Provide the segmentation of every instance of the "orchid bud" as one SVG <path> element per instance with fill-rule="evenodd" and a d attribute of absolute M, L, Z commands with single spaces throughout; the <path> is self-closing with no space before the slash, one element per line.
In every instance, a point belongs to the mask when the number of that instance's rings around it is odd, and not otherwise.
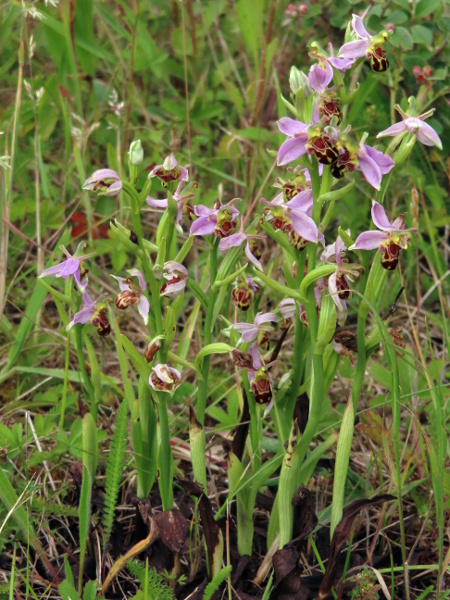
<path fill-rule="evenodd" d="M 315 349 L 315 353 L 319 354 L 323 354 L 327 345 L 332 339 L 335 333 L 337 319 L 336 306 L 330 294 L 324 294 L 322 298 L 319 319 L 319 324 L 317 341 Z"/>
<path fill-rule="evenodd" d="M 295 96 L 301 91 L 302 91 L 305 98 L 309 96 L 312 92 L 310 82 L 308 76 L 303 72 L 293 66 L 290 71 L 289 81 L 292 94 Z"/>
<path fill-rule="evenodd" d="M 153 360 L 153 359 L 155 355 L 161 347 L 161 343 L 159 339 L 157 339 L 150 341 L 144 352 L 144 356 L 148 364 L 149 363 Z"/>
<path fill-rule="evenodd" d="M 143 148 L 140 140 L 136 140 L 131 143 L 128 153 L 130 165 L 137 166 L 143 162 L 144 156 Z"/>
<path fill-rule="evenodd" d="M 153 371 L 149 378 L 149 384 L 154 390 L 172 393 L 177 389 L 181 382 L 181 373 L 176 369 L 165 364 L 158 364 L 153 367 Z"/>

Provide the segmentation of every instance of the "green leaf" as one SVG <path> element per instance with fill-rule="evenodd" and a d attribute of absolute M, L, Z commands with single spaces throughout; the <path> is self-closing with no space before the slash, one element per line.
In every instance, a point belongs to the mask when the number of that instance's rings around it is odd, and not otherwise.
<path fill-rule="evenodd" d="M 203 358 L 212 354 L 225 354 L 231 352 L 234 348 L 228 344 L 219 342 L 213 343 L 207 345 L 201 349 L 196 358 L 195 364 L 198 365 Z"/>
<path fill-rule="evenodd" d="M 391 23 L 395 25 L 398 25 L 407 21 L 409 17 L 406 13 L 401 10 L 397 10 L 388 14 L 382 22 Z"/>
<path fill-rule="evenodd" d="M 392 45 L 396 47 L 400 48 L 404 50 L 411 50 L 413 47 L 413 41 L 411 35 L 408 30 L 403 27 L 396 27 L 393 34 L 389 40 Z"/>
<path fill-rule="evenodd" d="M 59 593 L 61 594 L 62 600 L 81 600 L 80 595 L 76 591 L 72 584 L 66 580 L 61 583 L 58 587 Z"/>
<path fill-rule="evenodd" d="M 416 19 L 421 19 L 426 16 L 436 11 L 436 10 L 441 4 L 441 0 L 419 0 L 416 6 L 415 15 Z"/>
<path fill-rule="evenodd" d="M 261 41 L 263 38 L 263 24 L 264 0 L 238 0 L 235 6 L 236 14 L 239 26 L 244 44 L 252 54 L 254 64 L 258 65 L 261 46 Z"/>
<path fill-rule="evenodd" d="M 412 39 L 415 43 L 420 44 L 430 45 L 432 43 L 433 37 L 432 31 L 426 27 L 421 25 L 414 25 L 411 29 L 411 33 Z"/>
<path fill-rule="evenodd" d="M 103 550 L 105 550 L 111 535 L 120 486 L 125 463 L 125 455 L 127 442 L 128 406 L 126 400 L 123 400 L 116 415 L 116 426 L 110 443 L 106 473 L 105 500 L 103 519 Z"/>

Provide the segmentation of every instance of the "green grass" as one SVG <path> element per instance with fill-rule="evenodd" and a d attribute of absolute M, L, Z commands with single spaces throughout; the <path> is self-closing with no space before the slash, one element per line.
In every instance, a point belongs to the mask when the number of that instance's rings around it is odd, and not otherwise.
<path fill-rule="evenodd" d="M 289 16 L 278 0 L 229 0 L 137 3 L 77 1 L 32 5 L 44 18 L 35 18 L 24 3 L 5 2 L 0 17 L 1 66 L 0 157 L 7 156 L 9 168 L 0 169 L 2 235 L 0 266 L 0 550 L 12 559 L 6 568 L 8 582 L 31 590 L 38 555 L 57 584 L 64 576 L 51 574 L 63 555 L 78 570 L 79 555 L 100 560 L 102 516 L 95 495 L 108 491 L 107 539 L 110 535 L 119 488 L 118 513 L 127 523 L 122 555 L 134 544 L 126 510 L 136 493 L 142 500 L 159 486 L 164 509 L 180 501 L 183 477 L 194 479 L 190 465 L 188 402 L 193 402 L 206 437 L 205 463 L 194 468 L 203 484 L 218 481 L 220 493 L 213 511 L 217 521 L 235 503 L 252 518 L 257 494 L 279 478 L 291 495 L 301 480 L 316 493 L 320 524 L 336 527 L 343 510 L 352 500 L 389 492 L 397 494 L 396 509 L 374 510 L 366 528 L 384 532 L 376 548 L 389 554 L 393 566 L 379 569 L 389 587 L 409 598 L 441 593 L 437 583 L 448 567 L 448 541 L 444 515 L 450 507 L 448 322 L 449 316 L 447 159 L 449 146 L 446 73 L 450 16 L 442 0 L 375 4 L 366 23 L 372 33 L 393 23 L 396 29 L 388 46 L 390 70 L 380 75 L 361 65 L 358 95 L 343 111 L 357 140 L 367 131 L 371 139 L 398 118 L 393 105 L 406 109 L 408 96 L 417 96 L 424 110 L 437 108 L 429 122 L 442 137 L 444 151 L 418 144 L 381 192 L 389 217 L 406 214 L 406 227 L 419 227 L 410 247 L 401 253 L 401 268 L 388 275 L 376 298 L 368 298 L 379 312 L 359 321 L 359 340 L 371 332 L 382 344 L 354 367 L 348 357 L 337 359 L 327 339 L 313 358 L 315 311 L 309 309 L 310 330 L 293 338 L 292 327 L 275 366 L 278 405 L 264 422 L 249 392 L 246 376 L 237 377 L 228 353 L 238 340 L 222 333 L 228 324 L 246 318 L 234 310 L 231 297 L 232 274 L 245 266 L 236 249 L 219 258 L 205 243 L 178 234 L 167 216 L 165 224 L 137 193 L 146 185 L 148 172 L 173 151 L 180 165 L 189 165 L 194 205 L 236 198 L 241 215 L 263 213 L 257 198 L 274 198 L 274 177 L 286 177 L 286 169 L 274 166 L 274 154 L 285 137 L 278 132 L 276 120 L 289 114 L 279 94 L 289 101 L 289 69 L 293 65 L 306 71 L 314 60 L 307 55 L 313 41 L 339 49 L 350 14 L 366 9 L 364 2 L 311 2 L 305 15 Z M 144 330 L 135 309 L 114 313 L 114 335 L 99 339 L 90 325 L 65 331 L 78 297 L 70 280 L 36 279 L 43 268 L 61 261 L 60 243 L 73 253 L 82 238 L 86 244 L 93 297 L 113 298 L 118 289 L 110 274 L 121 276 L 139 263 L 151 288 L 150 331 Z M 292 262 L 303 260 L 284 235 L 265 222 L 264 265 L 271 264 L 259 278 L 263 292 L 258 310 L 273 310 L 294 284 L 302 300 L 313 292 L 291 270 Z M 359 174 L 338 198 L 327 192 L 327 243 L 335 239 L 339 228 L 353 238 L 369 227 L 372 190 Z M 86 178 L 96 169 L 110 167 L 127 180 L 129 143 L 141 139 L 145 157 L 126 191 L 117 197 L 97 196 L 81 189 Z M 151 368 L 141 356 L 149 340 L 162 335 L 162 355 L 183 372 L 183 382 L 173 396 L 152 393 L 147 383 Z M 183 248 L 177 259 L 189 266 L 189 279 L 184 298 L 161 305 L 153 300 L 159 289 L 158 270 L 147 264 L 145 251 L 159 267 Z M 249 396 L 250 432 L 240 466 L 246 475 L 229 482 L 219 436 L 244 426 L 244 391 Z M 298 392 L 313 396 L 309 428 L 293 444 L 300 456 L 298 474 L 280 467 Z M 129 409 L 129 442 L 126 452 L 114 434 L 118 406 Z M 354 327 L 364 283 L 356 283 L 347 324 Z M 283 538 L 294 524 L 288 496 L 283 497 Z M 125 229 L 99 238 L 100 225 L 116 218 Z M 406 345 L 402 350 L 390 343 L 386 327 L 400 328 Z M 412 68 L 432 65 L 433 75 L 423 85 L 416 81 Z M 309 566 L 317 568 L 323 548 L 317 530 Z M 356 417 L 354 432 L 345 408 L 353 384 Z M 387 327 L 381 322 L 402 286 L 406 288 Z M 225 580 L 230 595 L 232 575 L 224 568 L 205 594 Z M 119 462 L 106 461 L 112 438 L 120 447 Z M 415 579 L 416 559 L 433 574 Z M 150 195 L 161 198 L 168 194 L 155 179 Z M 160 248 L 130 241 L 130 231 L 141 234 L 144 240 Z M 33 590 L 33 598 L 46 595 L 45 580 Z M 290 389 L 292 352 L 299 367 Z M 279 531 L 277 517 L 272 517 L 269 538 Z M 88 576 L 75 578 L 80 597 Z M 311 390 L 312 372 L 324 374 Z M 193 576 L 198 565 L 192 564 L 183 575 Z M 76 473 L 81 460 L 83 477 L 77 484 Z M 361 552 L 354 536 L 350 552 Z M 389 532 L 400 520 L 400 534 Z M 335 479 L 333 509 L 330 480 Z M 257 569 L 262 560 L 253 547 Z M 234 542 L 224 535 L 227 551 Z M 336 458 L 337 474 L 328 461 Z M 95 594 L 93 583 L 84 596 Z"/>

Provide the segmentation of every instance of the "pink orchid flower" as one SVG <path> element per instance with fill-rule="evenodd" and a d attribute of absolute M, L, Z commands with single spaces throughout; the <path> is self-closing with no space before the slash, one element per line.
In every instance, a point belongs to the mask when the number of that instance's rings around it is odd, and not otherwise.
<path fill-rule="evenodd" d="M 124 310 L 130 306 L 137 306 L 139 313 L 143 319 L 146 325 L 148 322 L 148 317 L 150 308 L 148 300 L 143 293 L 146 288 L 144 277 L 140 270 L 136 269 L 132 269 L 127 272 L 132 276 L 128 278 L 124 278 L 111 275 L 119 284 L 120 292 L 116 299 L 115 304 L 117 308 Z M 134 283 L 132 277 L 136 277 L 139 283 L 139 287 Z"/>
<path fill-rule="evenodd" d="M 278 321 L 278 317 L 272 312 L 265 313 L 259 312 L 256 316 L 253 323 L 236 323 L 232 325 L 241 335 L 241 339 L 245 344 L 256 340 L 260 333 L 264 333 L 273 330 L 273 327 L 269 323 Z"/>
<path fill-rule="evenodd" d="M 398 264 L 400 249 L 406 249 L 411 239 L 411 233 L 417 231 L 417 228 L 405 229 L 404 216 L 399 216 L 392 223 L 389 219 L 383 207 L 373 199 L 371 213 L 373 222 L 380 231 L 371 230 L 361 233 L 349 250 L 372 250 L 378 248 L 382 255 L 381 262 L 382 266 L 388 270 L 394 270 Z"/>
<path fill-rule="evenodd" d="M 82 278 L 81 273 L 81 262 L 92 255 L 87 255 L 76 257 L 71 255 L 64 246 L 60 246 L 61 249 L 68 258 L 64 261 L 46 269 L 40 274 L 39 278 L 47 276 L 51 276 L 65 280 L 73 275 L 76 282 L 81 292 L 84 292 L 88 283 L 87 271 Z M 83 283 L 81 280 L 83 277 Z"/>
<path fill-rule="evenodd" d="M 161 296 L 165 296 L 170 298 L 174 298 L 180 295 L 185 290 L 188 271 L 182 264 L 175 261 L 169 261 L 164 264 L 164 270 L 163 277 L 167 280 L 163 285 L 160 291 Z"/>
<path fill-rule="evenodd" d="M 119 194 L 123 186 L 119 174 L 114 170 L 106 168 L 95 171 L 85 182 L 83 186 L 83 189 L 92 191 L 113 197 Z"/>
<path fill-rule="evenodd" d="M 405 132 L 409 132 L 417 137 L 418 140 L 423 144 L 427 146 L 435 146 L 442 150 L 442 143 L 436 131 L 424 121 L 433 114 L 435 109 L 430 110 L 417 117 L 413 117 L 404 112 L 398 104 L 395 107 L 402 117 L 402 121 L 393 125 L 387 129 L 380 132 L 376 137 L 391 136 L 396 136 Z"/>

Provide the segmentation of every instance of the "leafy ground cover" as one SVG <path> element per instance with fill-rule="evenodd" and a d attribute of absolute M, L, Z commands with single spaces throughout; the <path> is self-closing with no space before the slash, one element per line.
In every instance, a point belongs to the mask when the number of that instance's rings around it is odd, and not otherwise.
<path fill-rule="evenodd" d="M 272 0 L 140 2 L 49 2 L 4 2 L 0 15 L 2 237 L 0 267 L 0 459 L 0 596 L 7 598 L 298 598 L 449 598 L 449 373 L 448 120 L 447 50 L 450 16 L 442 0 L 378 2 L 308 2 L 298 5 Z M 355 62 L 345 71 L 330 59 L 329 42 L 336 56 Z M 404 214 L 407 230 L 393 219 Z"/>

